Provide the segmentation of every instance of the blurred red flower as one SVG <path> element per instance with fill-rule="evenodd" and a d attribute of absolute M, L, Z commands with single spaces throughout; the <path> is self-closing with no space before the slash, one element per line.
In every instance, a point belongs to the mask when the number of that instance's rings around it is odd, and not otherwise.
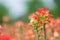
<path fill-rule="evenodd" d="M 60 33 L 60 28 L 56 28 L 55 30 L 59 35 Z"/>
<path fill-rule="evenodd" d="M 11 40 L 11 36 L 8 34 L 3 34 L 0 39 L 1 40 Z"/>

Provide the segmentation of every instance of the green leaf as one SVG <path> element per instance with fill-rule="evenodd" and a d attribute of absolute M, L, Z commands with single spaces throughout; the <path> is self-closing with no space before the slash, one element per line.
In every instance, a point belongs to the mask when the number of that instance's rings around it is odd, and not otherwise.
<path fill-rule="evenodd" d="M 40 37 L 40 40 L 44 40 L 44 37 Z"/>

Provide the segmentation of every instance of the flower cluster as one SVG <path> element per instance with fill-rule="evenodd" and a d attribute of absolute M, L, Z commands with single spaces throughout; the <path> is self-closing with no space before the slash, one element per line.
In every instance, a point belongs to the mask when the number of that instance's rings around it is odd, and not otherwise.
<path fill-rule="evenodd" d="M 31 26 L 33 26 L 35 31 L 36 30 L 38 37 L 38 40 L 40 40 L 42 36 L 45 38 L 45 40 L 51 40 L 50 38 L 57 36 L 57 37 L 59 36 L 60 37 L 59 35 L 60 35 L 60 27 L 57 26 L 60 26 L 60 21 L 59 20 L 60 20 L 60 18 L 55 19 L 52 17 L 53 15 L 49 13 L 49 10 L 47 8 L 39 8 L 38 11 L 35 12 L 35 13 L 33 13 L 29 16 L 29 19 L 30 19 L 30 24 L 31 24 Z M 46 37 L 48 37 L 46 38 Z M 48 31 L 47 31 L 48 30 Z M 52 39 L 53 40 L 53 39 Z M 55 40 L 55 39 L 54 40 Z"/>
<path fill-rule="evenodd" d="M 51 18 L 51 16 L 53 15 L 49 14 L 49 10 L 46 8 L 41 8 L 39 9 L 38 10 L 38 11 L 34 13 L 29 16 L 30 22 L 33 26 L 35 25 L 39 25 L 39 26 L 44 24 L 45 23 L 50 22 Z"/>

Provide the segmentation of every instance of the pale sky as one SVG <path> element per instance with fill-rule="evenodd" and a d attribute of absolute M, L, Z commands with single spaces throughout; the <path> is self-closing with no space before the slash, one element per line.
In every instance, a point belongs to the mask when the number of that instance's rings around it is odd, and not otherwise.
<path fill-rule="evenodd" d="M 17 18 L 24 15 L 27 11 L 26 0 L 0 0 L 0 3 L 4 4 L 7 8 L 9 8 L 10 13 L 9 14 L 10 17 L 11 15 L 12 19 L 15 18 Z"/>

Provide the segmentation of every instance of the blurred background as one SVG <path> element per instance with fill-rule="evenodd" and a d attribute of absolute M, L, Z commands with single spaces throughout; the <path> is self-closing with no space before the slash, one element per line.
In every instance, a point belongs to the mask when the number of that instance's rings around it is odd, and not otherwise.
<path fill-rule="evenodd" d="M 0 0 L 0 23 L 4 22 L 2 20 L 3 16 L 5 16 L 5 19 L 8 19 L 7 16 L 9 17 L 9 23 L 12 23 L 18 20 L 21 20 L 25 22 L 29 22 L 28 18 L 29 14 L 30 14 L 38 10 L 38 8 L 46 7 L 47 8 L 51 11 L 49 12 L 52 13 L 56 19 L 59 15 L 60 17 L 60 0 Z"/>

